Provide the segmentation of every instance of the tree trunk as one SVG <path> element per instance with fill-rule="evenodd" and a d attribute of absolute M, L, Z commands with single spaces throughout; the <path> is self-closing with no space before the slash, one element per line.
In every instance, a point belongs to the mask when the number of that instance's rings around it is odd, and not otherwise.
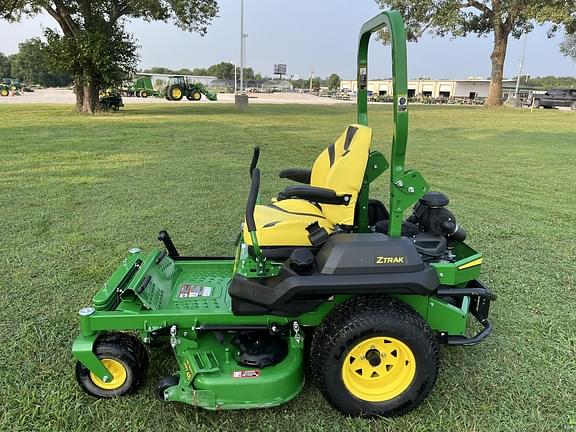
<path fill-rule="evenodd" d="M 76 100 L 76 111 L 82 113 L 94 114 L 95 112 L 99 111 L 99 86 L 95 80 L 86 79 L 83 84 L 78 84 L 75 86 Z"/>
<path fill-rule="evenodd" d="M 82 85 L 79 78 L 76 78 L 74 87 L 74 91 L 76 96 L 76 111 L 78 112 L 82 112 L 82 108 L 84 103 L 84 94 Z"/>
<path fill-rule="evenodd" d="M 491 79 L 488 96 L 485 102 L 485 106 L 502 106 L 502 88 L 503 72 L 507 48 L 507 45 L 509 33 L 503 29 L 496 26 L 494 33 L 494 47 L 491 56 L 490 55 L 492 66 L 491 75 Z"/>

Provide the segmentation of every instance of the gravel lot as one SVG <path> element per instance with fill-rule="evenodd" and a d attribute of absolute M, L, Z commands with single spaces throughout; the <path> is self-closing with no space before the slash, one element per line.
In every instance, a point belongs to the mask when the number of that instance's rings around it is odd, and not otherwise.
<path fill-rule="evenodd" d="M 72 91 L 67 89 L 42 89 L 29 93 L 24 93 L 20 96 L 16 96 L 0 97 L 0 104 L 14 103 L 19 104 L 29 103 L 44 104 L 75 104 L 75 97 Z M 320 104 L 331 105 L 343 103 L 350 103 L 350 101 L 344 101 L 328 98 L 316 96 L 304 93 L 274 93 L 272 94 L 249 94 L 250 103 L 283 104 L 289 103 L 300 104 Z M 123 98 L 126 107 L 132 104 L 155 103 L 168 103 L 172 104 L 177 103 L 189 104 L 190 102 L 184 98 L 180 102 L 170 101 L 163 98 L 150 97 L 146 98 L 128 97 Z M 210 102 L 203 97 L 200 103 L 234 103 L 234 94 L 218 94 L 218 102 Z"/>

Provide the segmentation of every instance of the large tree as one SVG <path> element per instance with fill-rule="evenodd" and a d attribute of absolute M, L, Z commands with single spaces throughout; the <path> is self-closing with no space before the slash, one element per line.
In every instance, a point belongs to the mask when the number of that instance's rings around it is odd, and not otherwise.
<path fill-rule="evenodd" d="M 52 59 L 46 43 L 37 38 L 32 38 L 20 44 L 18 53 L 12 57 L 11 66 L 11 72 L 12 76 L 30 84 L 39 84 L 46 87 L 56 87 L 67 86 L 71 83 L 71 79 L 70 75 L 58 71 L 57 69 L 51 68 Z"/>
<path fill-rule="evenodd" d="M 204 34 L 212 18 L 218 13 L 217 0 L 36 0 L 32 1 L 16 0 L 0 0 L 0 16 L 10 21 L 18 21 L 22 18 L 44 13 L 52 17 L 58 25 L 58 30 L 47 29 L 46 34 L 52 54 L 50 59 L 71 74 L 75 81 L 76 107 L 78 111 L 92 113 L 98 109 L 98 91 L 105 86 L 118 84 L 126 73 L 134 70 L 137 57 L 135 40 L 124 29 L 127 18 L 138 18 L 148 21 L 172 22 L 181 29 Z"/>
<path fill-rule="evenodd" d="M 333 73 L 327 78 L 329 90 L 339 90 L 340 88 L 340 84 L 341 80 L 338 74 Z"/>
<path fill-rule="evenodd" d="M 522 34 L 532 31 L 535 24 L 542 25 L 549 22 L 548 36 L 553 36 L 562 26 L 570 35 L 576 31 L 576 0 L 375 0 L 383 8 L 397 9 L 404 17 L 409 40 L 417 41 L 425 31 L 429 31 L 441 36 L 449 35 L 457 37 L 473 34 L 480 36 L 493 35 L 493 47 L 491 55 L 491 82 L 486 106 L 502 105 L 502 79 L 509 37 L 519 38 Z"/>

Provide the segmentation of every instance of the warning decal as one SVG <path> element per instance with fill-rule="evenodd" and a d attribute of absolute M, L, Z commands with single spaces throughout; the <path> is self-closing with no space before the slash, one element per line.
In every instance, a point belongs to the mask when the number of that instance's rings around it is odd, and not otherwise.
<path fill-rule="evenodd" d="M 245 370 L 243 371 L 234 371 L 233 374 L 233 378 L 255 378 L 259 377 L 261 371 L 257 370 Z"/>
<path fill-rule="evenodd" d="M 206 287 L 189 284 L 183 284 L 180 288 L 178 296 L 180 298 L 206 297 L 210 296 L 212 291 L 212 287 Z"/>

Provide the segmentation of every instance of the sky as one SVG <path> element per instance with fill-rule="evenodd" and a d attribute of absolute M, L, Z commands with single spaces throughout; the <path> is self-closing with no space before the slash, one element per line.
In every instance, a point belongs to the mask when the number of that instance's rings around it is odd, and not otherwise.
<path fill-rule="evenodd" d="M 355 61 L 359 29 L 364 22 L 380 11 L 374 0 L 293 0 L 289 2 L 277 0 L 244 0 L 246 44 L 246 65 L 265 75 L 272 75 L 274 63 L 287 63 L 288 73 L 305 79 L 313 71 L 315 76 L 324 77 L 336 72 L 344 79 L 352 79 L 355 75 Z M 146 22 L 139 20 L 130 21 L 126 27 L 138 40 L 141 67 L 164 66 L 172 69 L 202 67 L 223 61 L 240 62 L 240 0 L 219 0 L 220 14 L 214 19 L 205 37 L 181 31 L 171 24 Z M 454 39 L 426 35 L 417 43 L 410 43 L 408 47 L 409 78 L 428 77 L 438 79 L 463 79 L 467 77 L 489 77 L 492 38 L 471 37 Z M 562 34 L 551 39 L 546 38 L 546 26 L 529 33 L 523 74 L 535 76 L 555 75 L 560 76 L 576 76 L 576 62 L 561 55 L 558 45 L 562 40 Z M 14 25 L 0 20 L 0 49 L 6 54 L 17 52 L 19 42 L 41 35 L 43 27 L 55 25 L 49 16 L 40 16 Z M 369 74 L 371 78 L 390 77 L 390 49 L 373 40 L 370 47 L 369 62 Z M 510 77 L 517 75 L 523 42 L 510 39 L 504 75 Z"/>

